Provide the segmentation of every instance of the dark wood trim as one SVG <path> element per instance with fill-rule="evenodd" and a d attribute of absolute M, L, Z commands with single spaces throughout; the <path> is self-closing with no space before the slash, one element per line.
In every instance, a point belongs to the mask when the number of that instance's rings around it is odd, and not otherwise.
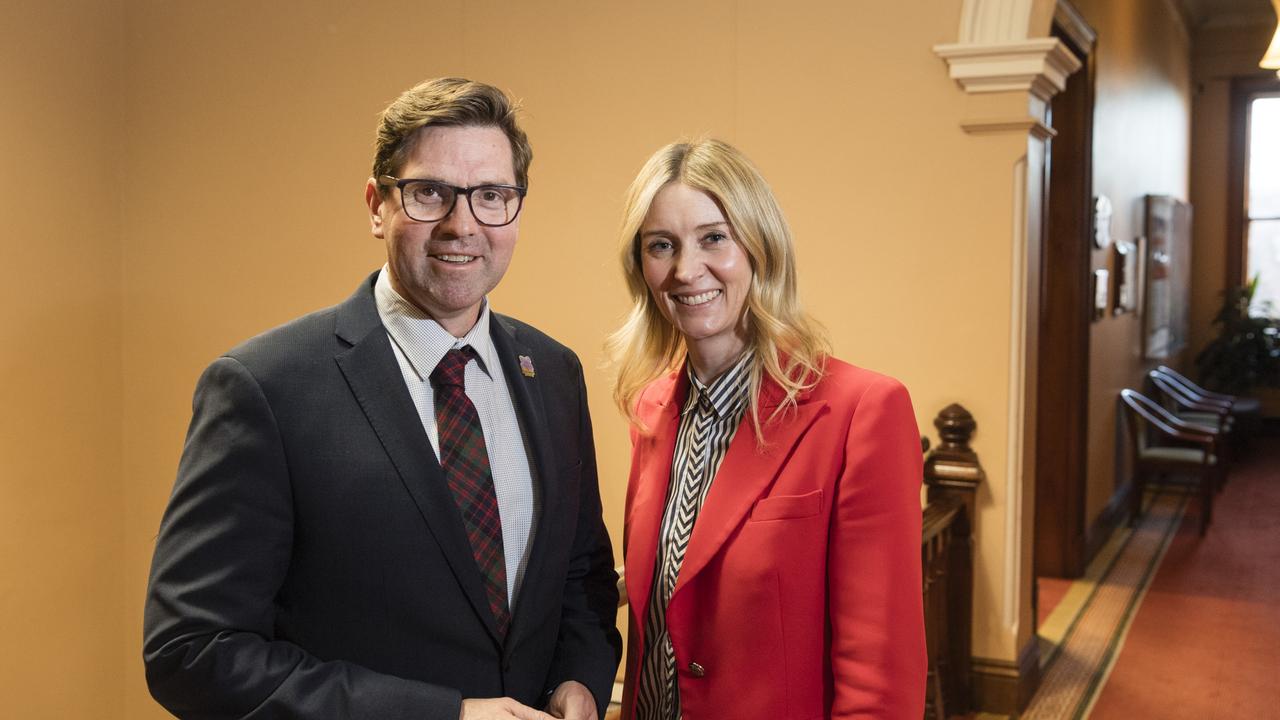
<path fill-rule="evenodd" d="M 1086 462 L 1090 336 L 1092 315 L 1093 225 L 1092 143 L 1096 64 L 1091 53 L 1093 32 L 1073 8 L 1058 6 L 1070 29 L 1055 16 L 1053 34 L 1081 59 L 1082 69 L 1068 78 L 1066 89 L 1051 100 L 1052 123 L 1059 133 L 1050 145 L 1047 217 L 1041 264 L 1036 433 L 1034 566 L 1036 576 L 1079 577 L 1085 568 Z"/>
<path fill-rule="evenodd" d="M 1244 284 L 1247 264 L 1245 253 L 1247 217 L 1246 182 L 1246 156 L 1250 101 L 1258 94 L 1280 92 L 1280 78 L 1269 72 L 1264 76 L 1250 76 L 1234 78 L 1231 83 L 1229 148 L 1228 155 L 1228 187 L 1226 229 L 1226 254 L 1224 287 L 1238 286 Z"/>
<path fill-rule="evenodd" d="M 972 664 L 973 676 L 974 706 L 977 711 L 1006 715 L 1015 718 L 1026 709 L 1041 681 L 1038 637 L 1033 635 L 1030 640 L 1020 651 L 1017 661 L 1012 661 L 975 657 Z"/>
<path fill-rule="evenodd" d="M 971 664 L 973 601 L 973 529 L 976 522 L 977 489 L 985 479 L 985 471 L 970 444 L 978 423 L 963 406 L 954 403 L 940 411 L 933 421 L 940 438 L 940 446 L 927 455 L 924 465 L 924 482 L 928 489 L 922 532 L 922 559 L 924 570 L 924 600 L 930 669 L 928 698 L 932 717 L 943 718 L 965 714 L 972 709 Z"/>
<path fill-rule="evenodd" d="M 1094 520 L 1086 533 L 1086 557 L 1091 561 L 1098 553 L 1112 535 L 1125 521 L 1131 497 L 1135 487 L 1132 482 L 1127 481 L 1118 486 L 1105 507 Z"/>
<path fill-rule="evenodd" d="M 1087 55 L 1092 53 L 1097 40 L 1097 34 L 1074 5 L 1067 0 L 1058 0 L 1055 6 L 1053 23 L 1076 45 L 1078 55 Z"/>

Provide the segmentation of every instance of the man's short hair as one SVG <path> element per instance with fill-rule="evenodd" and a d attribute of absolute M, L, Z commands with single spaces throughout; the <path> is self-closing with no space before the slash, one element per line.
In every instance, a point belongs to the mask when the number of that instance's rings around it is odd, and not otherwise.
<path fill-rule="evenodd" d="M 502 90 L 489 85 L 460 78 L 439 78 L 425 81 L 404 92 L 382 112 L 377 132 L 375 156 L 372 171 L 375 178 L 385 175 L 395 176 L 416 144 L 420 129 L 430 126 L 457 126 L 494 127 L 503 131 L 510 143 L 516 184 L 528 187 L 528 169 L 532 159 L 532 150 L 525 133 L 518 125 L 516 115 L 519 108 Z"/>

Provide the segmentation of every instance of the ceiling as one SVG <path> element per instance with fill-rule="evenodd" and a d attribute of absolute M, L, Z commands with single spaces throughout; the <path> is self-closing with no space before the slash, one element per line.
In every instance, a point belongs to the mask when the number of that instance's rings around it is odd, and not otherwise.
<path fill-rule="evenodd" d="M 1259 24 L 1274 26 L 1276 22 L 1275 12 L 1269 0 L 1178 0 L 1185 14 L 1190 28 L 1209 27 L 1253 26 Z"/>

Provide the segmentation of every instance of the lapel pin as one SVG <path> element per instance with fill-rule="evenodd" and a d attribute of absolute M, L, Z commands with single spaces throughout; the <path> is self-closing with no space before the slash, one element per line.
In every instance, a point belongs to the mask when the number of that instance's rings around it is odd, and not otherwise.
<path fill-rule="evenodd" d="M 531 378 L 535 376 L 535 372 L 531 357 L 524 355 L 518 355 L 519 363 L 522 374 L 526 377 L 530 377 Z"/>

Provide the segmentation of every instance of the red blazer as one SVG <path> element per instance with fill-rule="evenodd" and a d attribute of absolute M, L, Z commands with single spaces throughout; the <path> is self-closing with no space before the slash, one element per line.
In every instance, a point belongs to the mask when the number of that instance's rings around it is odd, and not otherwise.
<path fill-rule="evenodd" d="M 760 451 L 750 417 L 744 417 L 701 508 L 667 612 L 684 720 L 807 720 L 813 718 L 862 718 L 918 720 L 923 714 L 927 665 L 921 591 L 921 454 L 918 430 L 908 393 L 897 380 L 830 359 L 822 382 L 799 398 L 798 406 L 764 427 L 765 450 Z M 630 616 L 623 717 L 632 719 L 660 524 L 668 487 L 681 407 L 689 386 L 683 371 L 657 380 L 640 394 L 639 415 L 652 434 L 632 432 L 633 450 L 625 515 L 624 552 Z M 760 393 L 762 419 L 767 417 L 784 397 L 779 387 L 766 379 Z"/>

